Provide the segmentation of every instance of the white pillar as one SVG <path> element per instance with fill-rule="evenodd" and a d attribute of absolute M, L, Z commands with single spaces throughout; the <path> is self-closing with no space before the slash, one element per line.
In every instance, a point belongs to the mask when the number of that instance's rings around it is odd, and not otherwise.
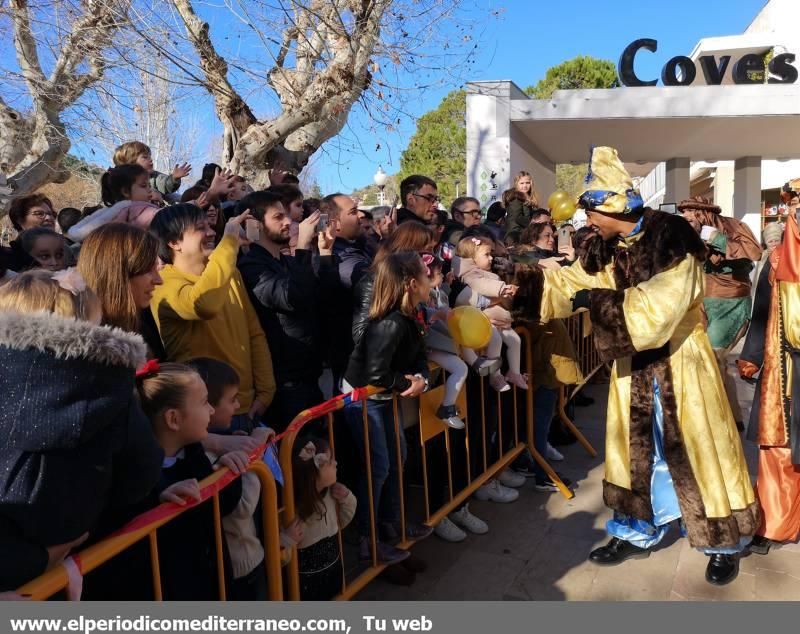
<path fill-rule="evenodd" d="M 664 203 L 678 203 L 689 198 L 690 192 L 690 159 L 687 157 L 681 157 L 666 160 L 665 188 Z"/>
<path fill-rule="evenodd" d="M 742 220 L 749 225 L 754 234 L 759 237 L 761 233 L 761 157 L 755 156 L 747 156 L 736 160 L 734 164 L 734 217 Z"/>

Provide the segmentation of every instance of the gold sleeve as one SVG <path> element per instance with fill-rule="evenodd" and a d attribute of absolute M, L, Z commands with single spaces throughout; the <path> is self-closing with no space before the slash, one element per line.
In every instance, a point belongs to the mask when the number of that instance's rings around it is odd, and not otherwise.
<path fill-rule="evenodd" d="M 676 266 L 655 275 L 648 280 L 634 287 L 626 289 L 622 308 L 626 327 L 634 348 L 638 351 L 659 348 L 671 338 L 692 304 L 702 300 L 704 294 L 703 273 L 700 262 L 692 256 L 687 256 Z"/>
<path fill-rule="evenodd" d="M 577 291 L 584 289 L 616 289 L 613 277 L 613 262 L 597 274 L 589 274 L 583 268 L 579 259 L 570 266 L 553 271 L 549 270 L 544 270 L 544 285 L 541 308 L 541 321 L 545 323 L 556 318 L 564 318 L 572 315 L 572 298 Z"/>

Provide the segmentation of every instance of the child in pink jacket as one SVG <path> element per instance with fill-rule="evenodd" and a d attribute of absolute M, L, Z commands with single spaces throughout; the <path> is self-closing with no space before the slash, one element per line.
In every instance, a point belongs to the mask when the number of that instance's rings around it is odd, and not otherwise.
<path fill-rule="evenodd" d="M 76 242 L 81 242 L 95 229 L 110 222 L 122 222 L 135 225 L 147 230 L 159 208 L 151 203 L 152 190 L 149 180 L 149 174 L 146 169 L 136 164 L 126 164 L 108 169 L 101 177 L 101 194 L 105 207 L 84 218 L 68 230 L 67 237 Z"/>
<path fill-rule="evenodd" d="M 474 350 L 463 349 L 464 360 L 476 369 L 488 364 L 494 365 L 495 369 L 490 374 L 490 385 L 500 393 L 510 390 L 509 382 L 521 389 L 527 389 L 527 376 L 520 373 L 521 351 L 521 341 L 519 335 L 512 329 L 512 318 L 509 311 L 503 304 L 503 300 L 512 298 L 517 290 L 516 286 L 507 284 L 491 271 L 493 242 L 483 237 L 463 238 L 458 245 L 453 265 L 454 274 L 466 285 L 457 298 L 456 305 L 470 305 L 481 309 L 492 323 L 492 337 L 488 345 L 486 359 L 480 359 Z M 499 358 L 504 342 L 507 349 L 508 372 L 504 378 L 495 363 Z"/>

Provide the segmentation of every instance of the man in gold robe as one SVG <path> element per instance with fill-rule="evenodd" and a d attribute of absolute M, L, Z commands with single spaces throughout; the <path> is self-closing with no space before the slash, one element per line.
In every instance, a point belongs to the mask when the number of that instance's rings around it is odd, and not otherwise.
<path fill-rule="evenodd" d="M 788 542 L 796 542 L 800 536 L 800 408 L 794 407 L 800 396 L 800 375 L 796 367 L 800 360 L 800 233 L 796 214 L 800 203 L 800 178 L 784 185 L 782 196 L 788 204 L 788 213 L 783 243 L 772 252 L 758 279 L 751 325 L 743 350 L 737 364 L 743 378 L 750 379 L 760 372 L 751 413 L 748 437 L 759 445 L 757 493 L 763 512 L 763 519 L 750 548 L 753 553 L 766 554 L 773 545 Z"/>
<path fill-rule="evenodd" d="M 738 573 L 738 553 L 750 542 L 759 522 L 759 508 L 752 488 L 739 436 L 702 318 L 705 246 L 685 218 L 645 208 L 614 148 L 595 147 L 592 154 L 585 192 L 578 201 L 597 234 L 580 260 L 569 267 L 542 273 L 531 270 L 517 270 L 516 281 L 520 288 L 514 301 L 515 315 L 522 319 L 534 317 L 544 322 L 588 308 L 593 325 L 597 349 L 605 361 L 613 361 L 607 415 L 604 502 L 615 512 L 607 527 L 611 541 L 590 553 L 590 560 L 599 565 L 616 565 L 630 558 L 645 558 L 677 519 L 692 545 L 710 556 L 705 579 L 714 584 L 730 583 Z"/>

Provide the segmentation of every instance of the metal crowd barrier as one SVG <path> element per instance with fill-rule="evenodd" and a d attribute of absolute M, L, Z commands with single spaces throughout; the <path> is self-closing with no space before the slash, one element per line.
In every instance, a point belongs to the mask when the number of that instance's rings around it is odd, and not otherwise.
<path fill-rule="evenodd" d="M 466 388 L 462 389 L 457 401 L 467 427 L 464 432 L 465 472 L 466 487 L 454 491 L 451 430 L 436 417 L 435 412 L 442 399 L 444 386 L 440 385 L 419 397 L 418 421 L 423 480 L 425 523 L 434 526 L 467 499 L 481 486 L 494 477 L 527 449 L 533 458 L 556 484 L 563 496 L 570 498 L 574 496 L 534 446 L 534 396 L 531 339 L 526 329 L 517 329 L 524 342 L 525 362 L 529 380 L 528 390 L 523 393 L 514 386 L 505 398 L 497 396 L 496 429 L 492 430 L 487 427 L 486 378 L 481 378 L 479 386 L 480 402 L 479 412 L 468 411 Z M 279 502 L 277 487 L 270 471 L 261 459 L 262 451 L 253 454 L 249 470 L 257 475 L 261 484 L 261 509 L 264 534 L 265 565 L 269 600 L 301 600 L 296 546 L 291 547 L 291 558 L 286 566 L 285 584 L 281 562 L 280 525 L 288 526 L 296 516 L 292 470 L 292 458 L 297 440 L 304 426 L 314 421 L 324 421 L 332 453 L 335 457 L 334 412 L 353 402 L 361 402 L 364 426 L 366 475 L 368 484 L 368 500 L 359 500 L 357 504 L 370 504 L 371 562 L 352 579 L 343 578 L 343 591 L 336 599 L 351 599 L 387 567 L 377 560 L 377 531 L 371 484 L 370 451 L 366 403 L 368 397 L 382 392 L 379 388 L 367 387 L 339 396 L 297 415 L 282 436 L 280 458 L 284 481 Z M 70 557 L 84 576 L 146 537 L 149 542 L 154 597 L 162 600 L 157 538 L 158 529 L 198 503 L 188 503 L 185 507 L 165 503 L 136 518 L 117 532 Z M 221 601 L 226 599 L 222 549 L 223 534 L 219 509 L 219 492 L 237 477 L 226 468 L 201 481 L 202 503 L 213 504 L 217 567 Z M 431 510 L 429 495 L 427 443 L 441 435 L 444 439 L 449 497 L 442 508 Z M 40 601 L 68 588 L 69 576 L 66 565 L 61 564 L 19 588 L 18 593 Z M 401 421 L 397 396 L 392 397 L 393 422 L 400 477 L 401 540 L 395 547 L 408 550 L 415 542 L 406 535 L 405 509 L 407 498 L 404 482 L 399 439 Z M 472 453 L 480 449 L 482 470 L 476 474 L 470 468 Z M 472 445 L 469 430 L 471 424 L 480 426 L 479 447 Z M 597 453 L 569 420 L 572 430 L 590 454 Z M 338 539 L 340 554 L 344 565 L 345 549 L 340 528 Z M 511 438 L 503 436 L 510 410 Z M 496 438 L 495 451 L 489 448 Z"/>
<path fill-rule="evenodd" d="M 504 443 L 504 403 L 502 398 L 497 397 L 497 415 L 496 444 L 499 455 L 494 461 L 489 461 L 491 438 L 487 428 L 487 413 L 485 404 L 486 378 L 480 380 L 480 412 L 476 422 L 474 412 L 468 412 L 466 400 L 466 388 L 462 390 L 457 402 L 468 430 L 471 423 L 480 425 L 480 440 L 483 471 L 475 476 L 470 471 L 471 453 L 479 448 L 470 446 L 470 433 L 464 433 L 466 458 L 466 487 L 454 492 L 451 430 L 436 417 L 435 412 L 442 399 L 444 386 L 436 387 L 419 397 L 419 436 L 422 465 L 425 518 L 426 525 L 434 526 L 467 499 L 481 486 L 494 477 L 520 455 L 526 448 L 559 487 L 560 492 L 569 499 L 574 495 L 564 484 L 542 456 L 536 451 L 533 443 L 534 403 L 532 356 L 529 333 L 519 327 L 517 331 L 525 341 L 526 361 L 529 378 L 529 388 L 521 398 L 519 389 L 513 387 L 510 398 L 513 437 L 510 443 Z M 296 442 L 304 425 L 313 421 L 325 420 L 331 452 L 335 457 L 335 440 L 333 432 L 333 411 L 355 400 L 362 401 L 362 413 L 368 500 L 358 500 L 358 504 L 368 504 L 370 512 L 370 545 L 371 561 L 355 578 L 343 580 L 343 591 L 337 598 L 343 600 L 351 599 L 387 567 L 377 559 L 377 531 L 371 479 L 369 435 L 366 398 L 378 392 L 370 387 L 355 399 L 333 401 L 333 407 L 322 410 L 301 412 L 291 426 L 295 430 L 282 440 L 280 457 L 284 477 L 283 500 L 283 524 L 288 525 L 295 518 L 295 508 L 291 467 Z M 441 508 L 431 513 L 429 500 L 428 463 L 426 443 L 440 435 L 444 436 L 449 498 Z M 398 400 L 395 395 L 392 400 L 393 424 L 397 454 L 394 458 L 399 466 L 400 531 L 401 539 L 395 546 L 401 549 L 409 549 L 416 541 L 407 537 L 405 512 L 407 493 L 405 489 L 399 439 L 401 422 L 398 410 Z M 297 557 L 294 553 L 287 567 L 288 579 L 287 596 L 289 600 L 301 600 Z M 339 534 L 340 557 L 345 564 L 345 550 L 340 529 Z M 524 438 L 520 437 L 520 419 L 522 419 Z M 524 397 L 524 414 L 520 417 L 519 412 Z"/>
<path fill-rule="evenodd" d="M 144 539 L 148 538 L 154 598 L 158 601 L 162 601 L 161 582 L 157 536 L 158 529 L 188 510 L 209 502 L 213 505 L 216 560 L 220 600 L 226 600 L 225 576 L 223 562 L 223 535 L 220 513 L 219 492 L 238 477 L 224 467 L 199 483 L 202 497 L 201 502 L 188 502 L 184 507 L 173 504 L 163 504 L 135 518 L 128 524 L 110 536 L 70 556 L 81 575 L 86 575 Z M 265 553 L 264 562 L 269 600 L 282 600 L 280 537 L 277 509 L 278 501 L 276 484 L 269 469 L 259 458 L 249 464 L 248 471 L 258 476 L 261 487 L 261 506 Z M 17 593 L 35 600 L 45 600 L 69 587 L 70 577 L 66 564 L 60 564 L 20 587 Z"/>
<path fill-rule="evenodd" d="M 566 412 L 566 406 L 604 365 L 594 344 L 592 327 L 588 312 L 574 315 L 566 320 L 567 331 L 575 349 L 583 380 L 574 386 L 562 386 L 559 391 L 557 410 L 559 417 L 564 424 L 577 439 L 591 457 L 596 457 L 598 453 L 585 437 L 577 428 Z"/>

